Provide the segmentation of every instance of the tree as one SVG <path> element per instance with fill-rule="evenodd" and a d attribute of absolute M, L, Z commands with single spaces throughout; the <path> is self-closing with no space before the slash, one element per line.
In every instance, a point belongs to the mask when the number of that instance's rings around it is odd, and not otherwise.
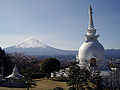
<path fill-rule="evenodd" d="M 83 68 L 80 68 L 80 67 L 76 65 L 77 66 L 71 66 L 70 69 L 68 77 L 69 80 L 70 81 L 66 83 L 70 86 L 72 86 L 73 90 L 75 87 L 75 90 L 81 90 L 84 89 L 82 90 L 86 89 L 82 87 L 90 87 L 88 84 L 88 82 L 92 84 L 90 81 L 90 78 L 91 76 L 89 71 Z"/>
<path fill-rule="evenodd" d="M 95 88 L 98 90 L 103 90 L 102 80 L 102 76 L 99 74 L 102 73 L 98 70 L 96 70 L 93 74 L 91 80 L 97 87 Z"/>
<path fill-rule="evenodd" d="M 60 64 L 59 60 L 58 60 L 55 58 L 48 58 L 43 61 L 42 62 L 40 66 L 41 70 L 45 73 L 47 74 L 47 78 L 49 79 L 51 73 L 55 71 L 59 71 L 60 69 Z"/>
<path fill-rule="evenodd" d="M 77 88 L 75 89 L 79 90 L 79 88 L 83 81 L 86 81 L 86 79 L 84 75 L 79 66 L 74 66 L 70 67 L 70 69 L 69 73 L 70 73 L 68 77 L 69 78 L 69 82 L 67 84 L 73 87 L 73 88 Z"/>
<path fill-rule="evenodd" d="M 40 72 L 40 65 L 38 64 L 42 61 L 36 56 L 31 56 L 25 55 L 22 53 L 14 52 L 16 53 L 12 53 L 8 54 L 7 55 L 13 63 L 14 63 L 18 66 L 19 70 L 19 72 L 23 74 L 25 69 L 27 68 L 25 67 L 29 67 L 30 68 L 32 73 L 35 73 L 38 72 L 36 73 Z"/>
<path fill-rule="evenodd" d="M 120 89 L 120 59 L 112 58 L 111 58 L 108 63 L 109 71 L 109 73 L 107 77 L 103 77 L 103 79 L 107 87 L 108 87 L 112 90 L 113 89 L 114 90 L 116 87 L 116 89 Z"/>
<path fill-rule="evenodd" d="M 24 72 L 24 78 L 27 84 L 27 90 L 29 90 L 29 89 L 31 85 L 31 77 L 30 77 L 32 73 L 30 68 L 28 67 L 27 66 Z"/>
<path fill-rule="evenodd" d="M 2 67 L 3 65 L 4 70 L 4 74 L 3 72 L 4 76 L 4 77 L 10 74 L 11 74 L 12 70 L 14 67 L 14 63 L 12 63 L 12 62 L 5 52 L 5 51 L 0 48 L 0 67 Z"/>
<path fill-rule="evenodd" d="M 63 61 L 65 62 L 61 62 L 60 68 L 63 69 L 68 68 L 68 67 L 76 65 L 76 62 L 74 61 Z"/>

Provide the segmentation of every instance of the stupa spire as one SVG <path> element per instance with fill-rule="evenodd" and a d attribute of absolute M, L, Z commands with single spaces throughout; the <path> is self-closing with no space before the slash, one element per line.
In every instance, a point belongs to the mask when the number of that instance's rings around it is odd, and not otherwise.
<path fill-rule="evenodd" d="M 92 8 L 90 4 L 89 11 L 89 20 L 88 29 L 94 28 L 92 15 L 93 11 L 92 13 Z"/>
<path fill-rule="evenodd" d="M 92 15 L 93 11 L 92 13 L 92 8 L 90 4 L 89 11 L 89 22 L 87 31 L 87 35 L 85 35 L 85 38 L 88 40 L 86 41 L 95 40 L 100 36 L 98 35 L 96 35 L 96 29 L 94 29 L 93 20 Z"/>
<path fill-rule="evenodd" d="M 15 66 L 13 70 L 13 74 L 18 74 L 19 72 L 18 73 L 18 69 L 15 63 Z"/>

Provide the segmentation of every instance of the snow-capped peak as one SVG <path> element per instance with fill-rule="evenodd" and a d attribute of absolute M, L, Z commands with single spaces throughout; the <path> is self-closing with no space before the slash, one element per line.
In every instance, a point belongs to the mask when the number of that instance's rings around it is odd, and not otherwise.
<path fill-rule="evenodd" d="M 37 48 L 41 47 L 42 48 L 46 48 L 47 46 L 47 45 L 36 39 L 32 37 L 33 38 L 28 38 L 25 40 L 20 44 L 16 45 L 16 48 Z"/>

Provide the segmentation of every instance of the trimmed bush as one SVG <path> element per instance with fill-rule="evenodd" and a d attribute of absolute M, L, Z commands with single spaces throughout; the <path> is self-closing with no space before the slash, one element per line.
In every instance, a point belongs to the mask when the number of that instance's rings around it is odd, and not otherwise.
<path fill-rule="evenodd" d="M 77 90 L 73 87 L 69 87 L 71 88 L 68 88 L 68 90 Z"/>
<path fill-rule="evenodd" d="M 57 87 L 52 90 L 64 90 L 64 89 L 60 87 Z"/>
<path fill-rule="evenodd" d="M 37 79 L 46 77 L 46 74 L 44 73 L 32 73 L 31 77 L 30 75 L 31 79 Z"/>

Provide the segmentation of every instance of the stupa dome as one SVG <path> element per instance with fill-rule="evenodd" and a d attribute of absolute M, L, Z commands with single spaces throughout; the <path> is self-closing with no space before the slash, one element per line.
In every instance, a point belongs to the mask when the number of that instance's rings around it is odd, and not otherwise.
<path fill-rule="evenodd" d="M 79 49 L 78 56 L 79 59 L 86 60 L 91 60 L 89 59 L 94 58 L 98 60 L 104 60 L 105 58 L 105 52 L 104 47 L 100 44 L 98 40 L 93 40 L 95 41 L 91 41 L 87 42 L 87 41 L 82 44 Z"/>

